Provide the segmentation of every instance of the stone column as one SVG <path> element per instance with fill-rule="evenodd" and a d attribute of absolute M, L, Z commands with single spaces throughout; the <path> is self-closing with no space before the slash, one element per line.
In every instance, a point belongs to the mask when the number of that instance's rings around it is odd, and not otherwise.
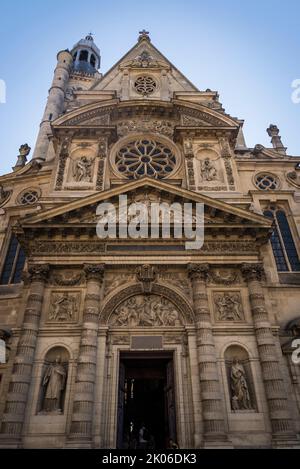
<path fill-rule="evenodd" d="M 199 370 L 197 348 L 196 331 L 188 328 L 192 326 L 187 326 L 189 359 L 190 363 L 191 381 L 192 386 L 193 408 L 194 437 L 194 448 L 201 448 L 203 441 L 203 423 L 201 403 L 200 395 Z"/>
<path fill-rule="evenodd" d="M 93 416 L 94 411 L 97 356 L 98 328 L 101 295 L 101 289 L 104 272 L 104 265 L 90 265 L 88 264 L 84 266 L 87 282 L 83 318 L 82 332 L 78 360 L 74 392 L 72 419 L 69 436 L 69 446 L 73 444 L 90 447 L 92 443 L 92 438 Z"/>
<path fill-rule="evenodd" d="M 224 413 L 222 405 L 221 392 L 213 334 L 207 294 L 206 289 L 206 281 L 209 270 L 209 264 L 188 264 L 189 276 L 192 282 L 194 308 L 197 334 L 197 343 L 200 385 L 201 398 L 204 430 L 204 446 L 208 446 L 221 445 L 228 446 L 227 437 L 225 433 L 225 428 Z"/>
<path fill-rule="evenodd" d="M 295 435 L 292 420 L 288 406 L 288 401 L 283 378 L 280 370 L 281 366 L 266 307 L 263 289 L 261 285 L 264 275 L 263 264 L 258 264 L 244 263 L 241 267 L 242 273 L 248 285 L 250 303 L 252 312 L 257 343 L 266 395 L 269 411 L 272 429 L 274 445 L 281 440 L 295 440 Z"/>
<path fill-rule="evenodd" d="M 20 442 L 22 433 L 29 388 L 31 380 L 32 370 L 36 346 L 45 287 L 46 282 L 49 271 L 49 265 L 30 265 L 28 270 L 31 283 L 22 327 L 16 353 L 11 380 L 4 413 L 2 423 L 1 433 L 8 437 L 11 442 L 15 440 Z"/>

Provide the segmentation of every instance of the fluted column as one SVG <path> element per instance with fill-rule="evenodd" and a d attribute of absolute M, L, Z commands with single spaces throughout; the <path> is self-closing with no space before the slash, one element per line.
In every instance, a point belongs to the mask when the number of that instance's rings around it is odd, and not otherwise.
<path fill-rule="evenodd" d="M 49 270 L 49 265 L 30 265 L 28 270 L 30 277 L 31 284 L 19 341 L 18 343 L 16 356 L 14 361 L 13 372 L 11 380 L 2 422 L 1 432 L 4 436 L 8 436 L 10 440 L 20 441 L 22 432 L 29 389 L 36 346 L 45 287 Z"/>
<path fill-rule="evenodd" d="M 197 345 L 199 369 L 202 410 L 204 429 L 204 445 L 209 446 L 210 443 L 223 441 L 226 445 L 227 437 L 225 434 L 225 429 L 224 412 L 222 407 L 221 392 L 217 363 L 213 334 L 206 287 L 206 281 L 209 270 L 209 264 L 188 264 L 188 271 L 192 284 L 194 309 L 196 322 L 197 338 Z"/>
<path fill-rule="evenodd" d="M 248 285 L 250 303 L 252 312 L 257 343 L 266 395 L 272 428 L 273 439 L 278 440 L 295 439 L 293 423 L 288 406 L 288 402 L 283 377 L 281 373 L 281 366 L 266 307 L 264 293 L 261 284 L 264 274 L 263 264 L 244 263 L 241 267 L 242 273 Z"/>
<path fill-rule="evenodd" d="M 69 437 L 72 440 L 77 440 L 90 446 L 92 439 L 92 428 L 94 407 L 97 355 L 98 326 L 101 296 L 100 296 L 102 283 L 104 272 L 104 264 L 96 265 L 84 265 L 87 282 L 83 318 L 82 334 L 79 351 L 77 370 L 74 393 L 72 418 Z"/>

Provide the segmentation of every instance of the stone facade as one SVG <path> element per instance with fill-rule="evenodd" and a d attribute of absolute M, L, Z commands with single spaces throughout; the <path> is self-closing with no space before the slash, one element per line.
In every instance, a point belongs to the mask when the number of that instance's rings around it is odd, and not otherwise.
<path fill-rule="evenodd" d="M 155 357 L 172 364 L 172 411 L 168 413 L 169 436 L 176 437 L 181 448 L 300 447 L 300 366 L 292 361 L 293 339 L 300 336 L 299 285 L 300 157 L 288 155 L 275 125 L 268 127 L 272 148 L 246 146 L 242 130 L 243 121 L 226 114 L 215 91 L 200 91 L 153 46 L 147 33 L 142 31 L 134 47 L 106 74 L 99 74 L 100 56 L 91 36 L 79 42 L 72 51 L 60 52 L 33 157 L 28 163 L 29 146 L 23 145 L 12 173 L 0 176 L 0 331 L 7 350 L 7 362 L 0 365 L 0 447 L 31 448 L 113 448 L 122 446 L 121 369 L 132 354 L 144 360 Z M 129 202 L 149 204 L 155 202 L 204 204 L 205 240 L 201 250 L 186 250 L 183 241 L 174 237 L 167 239 L 99 239 L 96 232 L 98 203 L 105 202 L 116 208 L 120 195 L 126 195 Z M 26 258 L 22 277 L 18 277 L 23 254 Z"/>

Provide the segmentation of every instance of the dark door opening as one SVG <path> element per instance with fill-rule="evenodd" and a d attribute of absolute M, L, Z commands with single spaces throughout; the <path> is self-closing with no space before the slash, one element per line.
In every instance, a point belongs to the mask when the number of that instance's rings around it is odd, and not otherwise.
<path fill-rule="evenodd" d="M 119 382 L 118 411 L 117 448 L 163 449 L 168 447 L 170 438 L 176 442 L 176 426 L 174 380 L 173 357 L 171 353 L 132 353 L 121 353 L 120 359 Z"/>

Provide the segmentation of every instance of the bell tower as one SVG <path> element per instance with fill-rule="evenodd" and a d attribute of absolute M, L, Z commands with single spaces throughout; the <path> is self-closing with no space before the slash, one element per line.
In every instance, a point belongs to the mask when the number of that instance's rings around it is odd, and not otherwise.
<path fill-rule="evenodd" d="M 94 74 L 100 67 L 101 60 L 100 51 L 94 42 L 93 37 L 91 32 L 86 37 L 75 44 L 71 52 L 73 59 L 73 70 L 89 74 Z"/>

